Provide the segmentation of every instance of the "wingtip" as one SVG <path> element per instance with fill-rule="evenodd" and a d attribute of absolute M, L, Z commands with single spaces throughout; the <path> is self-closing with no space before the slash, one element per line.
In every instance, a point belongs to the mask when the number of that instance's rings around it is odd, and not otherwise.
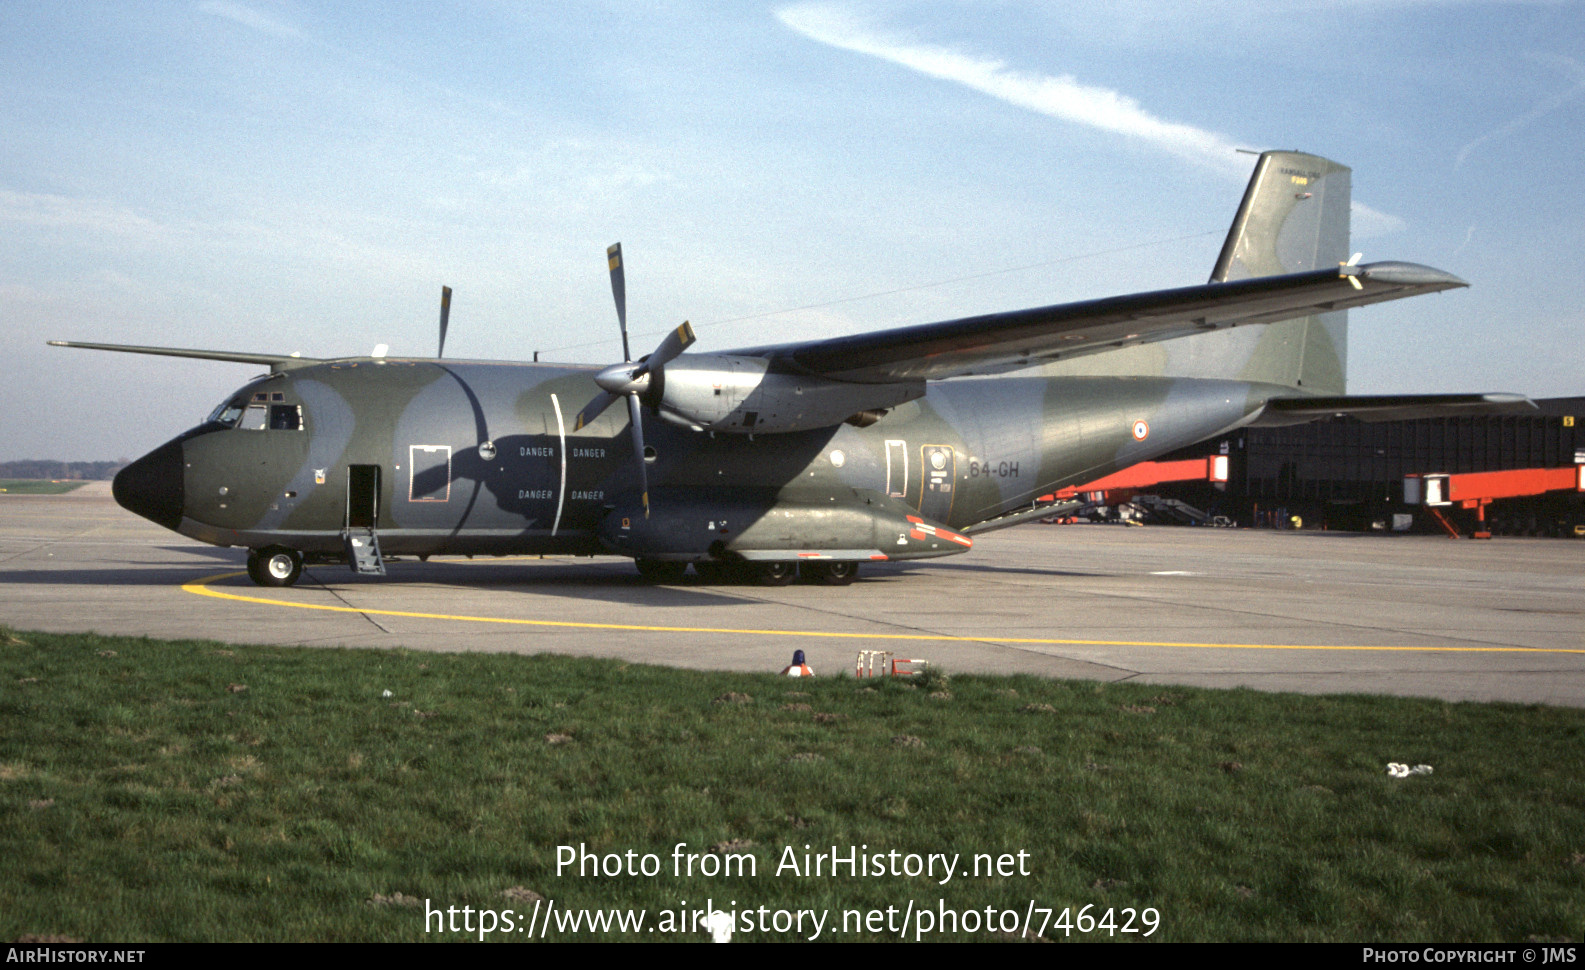
<path fill-rule="evenodd" d="M 1481 395 L 1483 399 L 1489 403 L 1500 405 L 1505 405 L 1538 410 L 1540 406 L 1526 394 L 1513 392 L 1489 392 Z"/>
<path fill-rule="evenodd" d="M 1395 285 L 1445 289 L 1467 287 L 1471 284 L 1456 275 L 1431 267 L 1412 263 L 1394 261 L 1372 263 L 1359 267 L 1359 274 L 1368 280 Z"/>

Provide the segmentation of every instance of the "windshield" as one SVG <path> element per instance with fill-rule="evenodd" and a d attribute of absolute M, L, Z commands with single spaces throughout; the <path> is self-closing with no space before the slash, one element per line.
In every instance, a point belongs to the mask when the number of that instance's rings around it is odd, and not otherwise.
<path fill-rule="evenodd" d="M 302 407 L 298 404 L 286 402 L 284 391 L 243 391 L 217 406 L 206 419 L 206 424 L 217 424 L 225 428 L 239 428 L 244 430 L 303 431 Z"/>
<path fill-rule="evenodd" d="M 242 397 L 228 400 L 223 402 L 212 411 L 207 419 L 206 423 L 218 423 L 225 427 L 234 427 L 242 414 L 246 398 Z"/>

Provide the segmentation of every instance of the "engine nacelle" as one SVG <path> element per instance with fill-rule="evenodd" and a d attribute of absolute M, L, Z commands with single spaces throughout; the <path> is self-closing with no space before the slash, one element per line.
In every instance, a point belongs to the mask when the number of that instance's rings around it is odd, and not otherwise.
<path fill-rule="evenodd" d="M 613 508 L 600 527 L 600 541 L 611 552 L 642 558 L 677 561 L 808 560 L 881 561 L 937 557 L 966 552 L 973 546 L 971 538 L 925 519 L 909 507 L 872 491 L 845 489 L 841 495 L 811 495 L 791 500 L 764 489 L 760 495 L 748 490 L 658 489 L 652 497 L 649 517 L 636 501 Z"/>
<path fill-rule="evenodd" d="M 925 382 L 870 384 L 842 382 L 801 375 L 769 372 L 765 358 L 690 354 L 672 360 L 654 376 L 642 399 L 657 408 L 662 418 L 698 430 L 734 433 L 788 433 L 834 426 L 859 413 L 887 409 L 924 396 Z"/>

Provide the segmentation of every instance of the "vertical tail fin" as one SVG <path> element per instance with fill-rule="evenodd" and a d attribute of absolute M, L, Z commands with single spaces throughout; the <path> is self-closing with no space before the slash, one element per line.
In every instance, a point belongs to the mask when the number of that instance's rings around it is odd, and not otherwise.
<path fill-rule="evenodd" d="M 1214 282 L 1306 271 L 1346 262 L 1348 255 L 1351 194 L 1349 168 L 1323 158 L 1298 152 L 1276 151 L 1262 153 L 1210 278 Z M 1321 394 L 1343 394 L 1346 371 L 1346 311 L 1336 311 L 1267 325 L 1240 375 L 1243 379 L 1296 386 Z"/>
<path fill-rule="evenodd" d="M 1348 260 L 1351 169 L 1317 156 L 1295 152 L 1271 151 L 1261 154 L 1210 280 L 1216 282 L 1308 271 Z"/>
<path fill-rule="evenodd" d="M 1281 385 L 1326 396 L 1344 395 L 1347 356 L 1346 311 L 1338 311 L 1268 324 L 1236 327 L 1046 364 L 1040 372 L 1047 376 L 1155 376 L 1240 380 Z M 1213 283 L 1333 267 L 1349 259 L 1350 205 L 1350 169 L 1326 159 L 1298 152 L 1276 151 L 1261 154 L 1210 278 Z"/>

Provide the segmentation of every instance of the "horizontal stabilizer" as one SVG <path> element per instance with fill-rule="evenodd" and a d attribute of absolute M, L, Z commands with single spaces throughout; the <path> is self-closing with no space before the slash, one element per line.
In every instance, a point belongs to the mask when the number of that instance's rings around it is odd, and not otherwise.
<path fill-rule="evenodd" d="M 1262 427 L 1281 426 L 1304 423 L 1326 417 L 1351 416 L 1366 422 L 1378 422 L 1475 415 L 1524 415 L 1537 409 L 1536 404 L 1523 394 L 1505 393 L 1482 394 L 1325 396 L 1278 398 L 1270 399 L 1253 426 Z"/>
<path fill-rule="evenodd" d="M 318 358 L 310 358 L 292 355 L 242 353 L 238 352 L 203 350 L 53 340 L 46 342 L 52 346 L 102 350 L 184 358 L 191 358 L 265 365 L 278 372 L 321 362 Z"/>

